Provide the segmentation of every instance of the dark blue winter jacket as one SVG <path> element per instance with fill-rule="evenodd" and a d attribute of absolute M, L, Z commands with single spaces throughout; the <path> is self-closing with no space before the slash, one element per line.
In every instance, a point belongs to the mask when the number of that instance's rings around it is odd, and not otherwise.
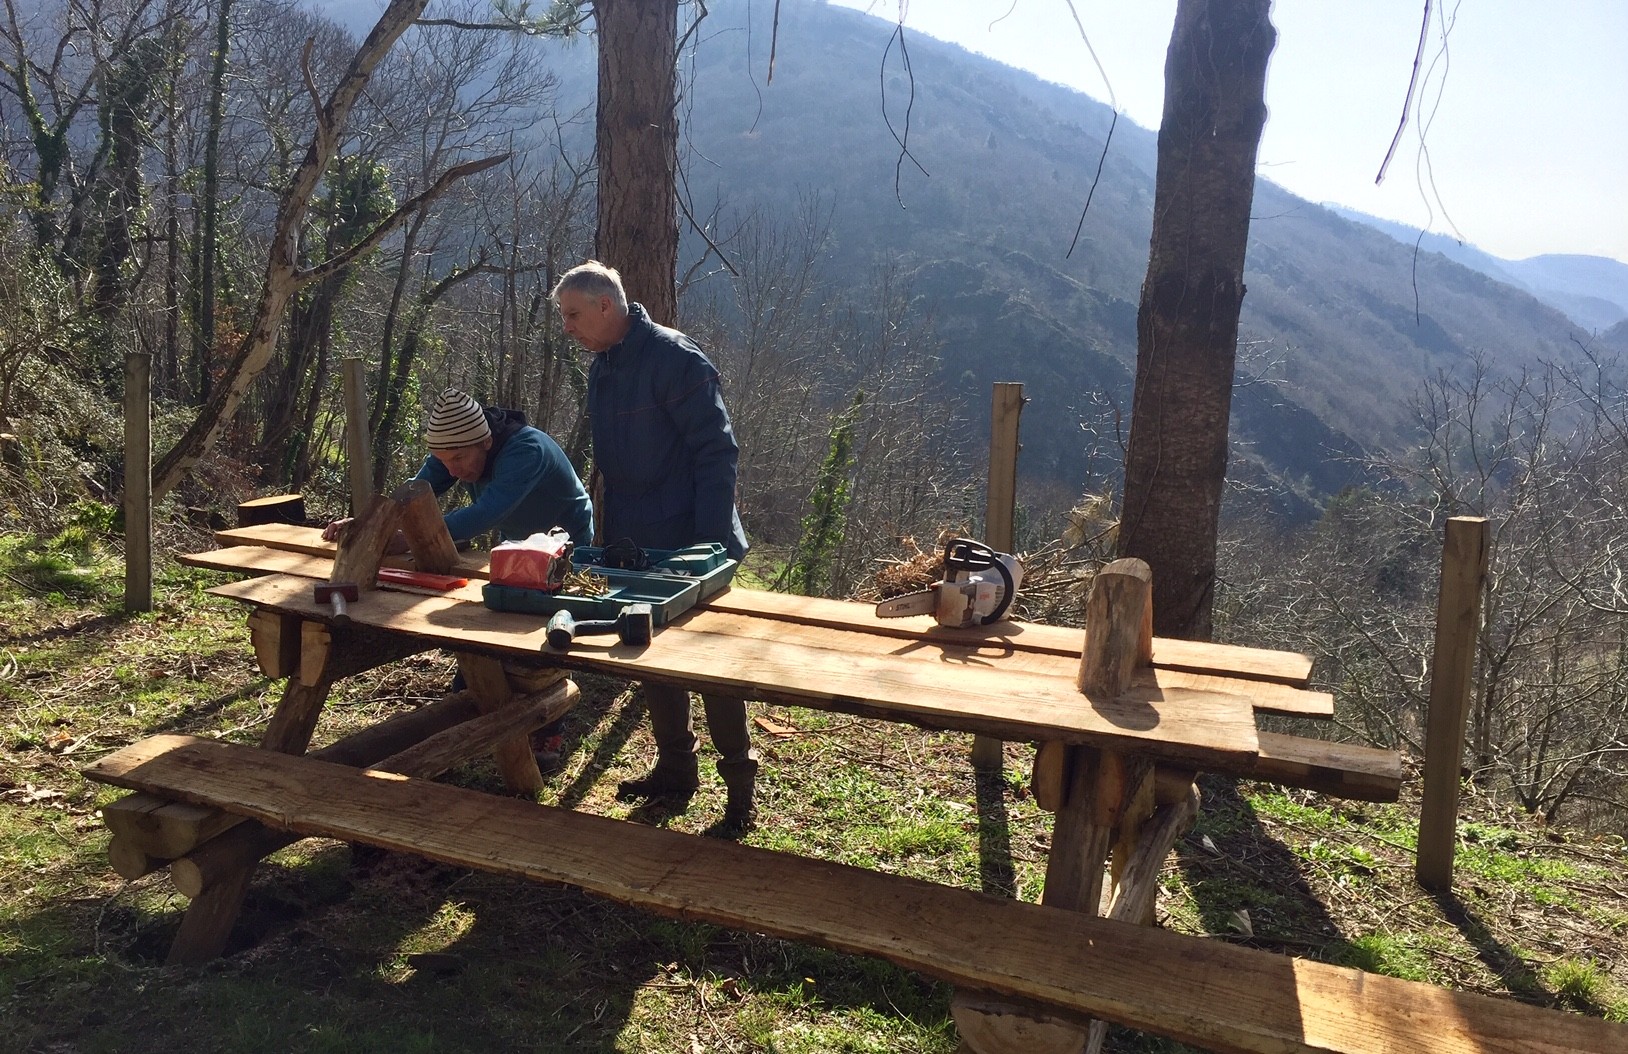
<path fill-rule="evenodd" d="M 587 401 L 596 467 L 604 482 L 600 512 L 601 538 L 607 545 L 626 538 L 642 548 L 675 549 L 707 541 L 723 543 L 732 558 L 742 559 L 748 546 L 735 501 L 738 448 L 720 390 L 718 372 L 696 344 L 681 332 L 653 323 L 641 304 L 629 305 L 630 329 L 621 342 L 593 358 L 589 373 Z"/>
<path fill-rule="evenodd" d="M 494 439 L 480 480 L 465 485 L 472 503 L 445 514 L 446 525 L 454 540 L 463 542 L 496 528 L 503 540 L 518 540 L 557 526 L 567 530 L 575 544 L 592 544 L 593 508 L 583 484 L 561 448 L 547 433 L 528 425 L 522 412 L 498 408 L 483 408 Z M 427 457 L 415 478 L 428 481 L 439 497 L 459 481 L 432 455 Z"/>

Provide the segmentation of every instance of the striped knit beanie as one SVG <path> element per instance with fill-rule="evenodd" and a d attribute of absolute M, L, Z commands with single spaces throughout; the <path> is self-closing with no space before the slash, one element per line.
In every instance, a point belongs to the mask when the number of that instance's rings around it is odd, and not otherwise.
<path fill-rule="evenodd" d="M 432 450 L 456 448 L 480 443 L 492 434 L 482 408 L 472 397 L 457 389 L 449 387 L 440 394 L 432 410 L 425 434 L 427 446 Z"/>

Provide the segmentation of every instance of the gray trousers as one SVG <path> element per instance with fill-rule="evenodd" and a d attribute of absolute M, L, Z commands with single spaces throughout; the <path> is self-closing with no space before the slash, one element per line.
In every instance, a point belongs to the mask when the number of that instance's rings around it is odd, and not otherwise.
<path fill-rule="evenodd" d="M 712 742 L 719 755 L 718 770 L 727 780 L 731 772 L 756 772 L 758 754 L 752 746 L 744 699 L 702 692 L 706 721 Z M 698 752 L 699 741 L 695 733 L 689 692 L 678 686 L 645 682 L 642 686 L 658 750 L 658 759 L 692 756 Z"/>

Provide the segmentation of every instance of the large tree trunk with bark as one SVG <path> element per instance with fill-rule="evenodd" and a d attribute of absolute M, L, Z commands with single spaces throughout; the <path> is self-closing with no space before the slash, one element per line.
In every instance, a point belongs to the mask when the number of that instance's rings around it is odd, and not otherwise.
<path fill-rule="evenodd" d="M 1218 523 L 1228 452 L 1227 440 L 1246 247 L 1258 146 L 1265 119 L 1264 87 L 1267 63 L 1277 35 L 1269 21 L 1270 0 L 1180 0 L 1167 58 L 1165 107 L 1160 131 L 1150 261 L 1138 313 L 1138 356 L 1118 555 L 1145 559 L 1153 571 L 1155 633 L 1164 636 L 1206 640 L 1211 636 Z"/>
<path fill-rule="evenodd" d="M 599 40 L 596 139 L 599 175 L 596 256 L 621 272 L 629 298 L 643 303 L 654 322 L 672 326 L 676 318 L 676 269 L 678 245 L 676 202 L 677 134 L 676 91 L 677 0 L 593 0 Z"/>

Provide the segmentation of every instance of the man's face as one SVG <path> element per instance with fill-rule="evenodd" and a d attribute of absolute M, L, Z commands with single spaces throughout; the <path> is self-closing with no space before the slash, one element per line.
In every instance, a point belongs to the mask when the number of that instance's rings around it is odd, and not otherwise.
<path fill-rule="evenodd" d="M 432 449 L 431 453 L 446 469 L 450 474 L 459 480 L 466 483 L 478 481 L 483 473 L 488 452 L 493 444 L 489 436 L 479 443 L 454 448 Z"/>
<path fill-rule="evenodd" d="M 565 332 L 590 352 L 602 353 L 614 346 L 625 336 L 628 326 L 627 318 L 618 311 L 615 303 L 610 296 L 595 297 L 579 291 L 562 291 L 558 297 L 558 308 Z"/>

